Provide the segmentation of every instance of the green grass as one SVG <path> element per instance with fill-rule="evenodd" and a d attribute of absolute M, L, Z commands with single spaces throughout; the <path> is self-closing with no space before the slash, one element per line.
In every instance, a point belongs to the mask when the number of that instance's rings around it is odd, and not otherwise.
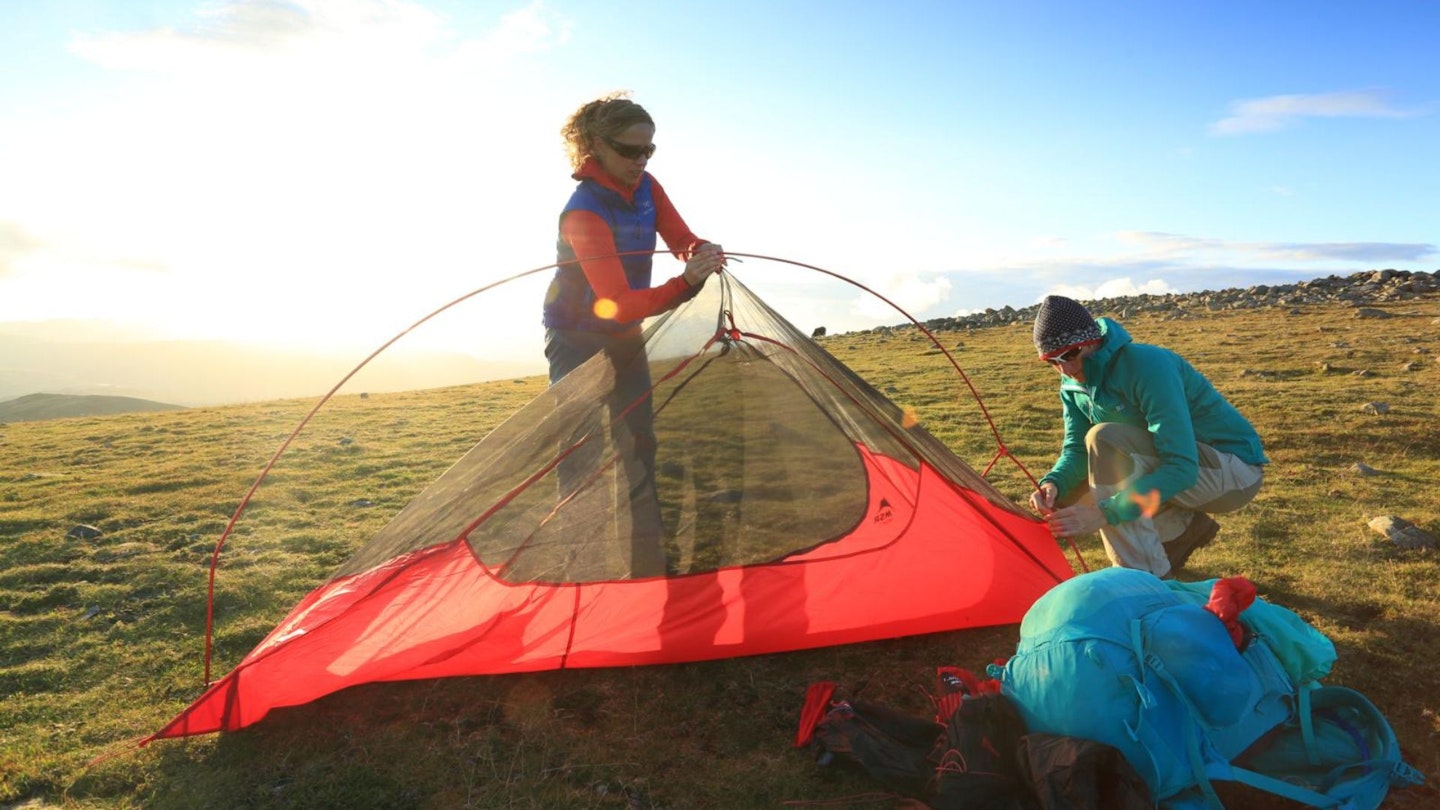
<path fill-rule="evenodd" d="M 289 401 L 169 412 L 15 423 L 0 428 L 0 802 L 77 807 L 301 807 L 710 808 L 777 807 L 787 800 L 838 800 L 877 790 L 865 777 L 819 766 L 791 746 L 806 685 L 825 678 L 901 709 L 927 711 L 926 689 L 939 664 L 978 668 L 1013 651 L 1018 629 L 1005 627 L 706 663 L 370 685 L 275 714 L 244 732 L 132 747 L 196 698 L 201 687 L 206 578 L 215 541 L 266 461 L 314 402 Z M 1434 552 L 1401 552 L 1365 525 L 1375 515 L 1396 514 L 1440 535 L 1440 326 L 1440 298 L 1380 305 L 1400 317 L 1358 321 L 1346 307 L 1222 312 L 1177 322 L 1144 315 L 1125 322 L 1137 339 L 1169 346 L 1188 356 L 1256 423 L 1272 459 L 1265 487 L 1252 505 L 1223 519 L 1221 537 L 1192 560 L 1193 577 L 1247 575 L 1266 598 L 1295 610 L 1334 639 L 1341 656 L 1329 681 L 1362 690 L 1390 717 L 1408 761 L 1433 776 L 1440 773 L 1440 627 L 1440 565 Z M 215 678 L 225 673 L 300 599 L 481 436 L 544 388 L 542 379 L 434 391 L 337 397 L 294 443 L 229 539 L 216 580 Z M 954 370 L 913 330 L 828 337 L 822 344 L 981 470 L 995 454 L 995 443 Z M 1061 439 L 1054 374 L 1033 359 L 1027 327 L 939 333 L 980 391 L 1010 451 L 1037 476 L 1047 468 Z M 1004 459 L 990 477 L 1003 492 L 1023 500 L 1028 484 Z M 1435 806 L 1434 788 L 1392 793 L 1389 808 Z M 105 532 L 92 541 L 65 536 L 79 522 Z M 1080 545 L 1091 568 L 1105 563 L 1093 538 Z M 1362 460 L 1381 474 L 1364 478 L 1348 470 Z M 1361 412 L 1371 400 L 1389 403 L 1385 416 Z"/>

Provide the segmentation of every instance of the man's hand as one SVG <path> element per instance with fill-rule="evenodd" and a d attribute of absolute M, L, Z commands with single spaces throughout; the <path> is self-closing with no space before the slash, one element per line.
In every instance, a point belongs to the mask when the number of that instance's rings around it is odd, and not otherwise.
<path fill-rule="evenodd" d="M 1032 509 L 1042 516 L 1048 517 L 1053 509 L 1058 493 L 1058 488 L 1053 482 L 1047 481 L 1040 484 L 1030 497 L 1030 505 Z"/>
<path fill-rule="evenodd" d="M 1073 538 L 1090 534 L 1108 524 L 1103 514 L 1097 505 L 1087 502 L 1083 502 L 1053 511 L 1047 517 L 1047 522 L 1053 535 L 1060 538 Z"/>

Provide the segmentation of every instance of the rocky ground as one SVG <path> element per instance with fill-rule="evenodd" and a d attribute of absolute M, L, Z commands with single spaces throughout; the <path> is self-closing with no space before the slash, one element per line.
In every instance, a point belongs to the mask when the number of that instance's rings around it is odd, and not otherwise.
<path fill-rule="evenodd" d="M 1369 304 L 1407 300 L 1429 294 L 1440 294 L 1440 268 L 1433 272 L 1385 269 L 1359 272 L 1346 276 L 1330 276 L 1293 284 L 1158 295 L 1141 295 L 1082 302 L 1096 315 L 1113 314 L 1125 319 L 1138 313 L 1163 313 L 1172 318 L 1187 318 L 1192 312 L 1260 308 L 1296 308 L 1310 305 L 1339 303 L 1359 307 Z M 1008 306 L 966 316 L 931 319 L 923 324 L 932 331 L 950 331 L 1010 325 L 1019 322 L 1032 323 L 1039 303 L 1019 309 Z M 880 327 L 869 331 L 884 332 L 907 326 Z"/>

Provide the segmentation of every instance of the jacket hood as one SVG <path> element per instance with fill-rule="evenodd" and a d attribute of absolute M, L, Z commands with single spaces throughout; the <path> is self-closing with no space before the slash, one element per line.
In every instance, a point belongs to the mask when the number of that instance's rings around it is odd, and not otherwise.
<path fill-rule="evenodd" d="M 1121 348 L 1133 342 L 1132 337 L 1117 321 L 1104 317 L 1098 317 L 1095 321 L 1100 330 L 1103 340 L 1097 349 L 1084 360 L 1084 370 L 1087 383 L 1092 384 L 1101 377 Z M 1075 382 L 1073 378 L 1065 376 L 1066 381 Z"/>
<path fill-rule="evenodd" d="M 1133 342 L 1132 338 L 1122 325 L 1115 321 L 1105 317 L 1095 319 L 1104 339 L 1098 350 L 1091 355 L 1091 359 L 1096 360 L 1100 366 L 1108 365 L 1109 361 L 1120 348 Z"/>

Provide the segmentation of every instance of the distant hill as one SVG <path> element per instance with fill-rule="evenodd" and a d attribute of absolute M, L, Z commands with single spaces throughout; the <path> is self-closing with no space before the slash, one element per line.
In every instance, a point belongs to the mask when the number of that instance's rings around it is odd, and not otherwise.
<path fill-rule="evenodd" d="M 117 334 L 114 339 L 104 340 L 97 329 L 71 323 L 71 337 L 41 325 L 0 324 L 0 400 L 44 392 L 82 396 L 128 398 L 202 406 L 322 395 L 365 356 L 361 351 L 307 351 L 215 341 L 144 341 Z M 543 357 L 537 346 L 530 363 L 483 360 L 458 352 L 393 350 L 381 355 L 350 381 L 346 393 L 415 390 L 544 373 Z"/>
<path fill-rule="evenodd" d="M 61 418 L 119 414 L 137 412 L 183 410 L 184 406 L 157 402 L 125 396 L 77 395 L 38 393 L 0 402 L 0 422 L 38 421 Z"/>

